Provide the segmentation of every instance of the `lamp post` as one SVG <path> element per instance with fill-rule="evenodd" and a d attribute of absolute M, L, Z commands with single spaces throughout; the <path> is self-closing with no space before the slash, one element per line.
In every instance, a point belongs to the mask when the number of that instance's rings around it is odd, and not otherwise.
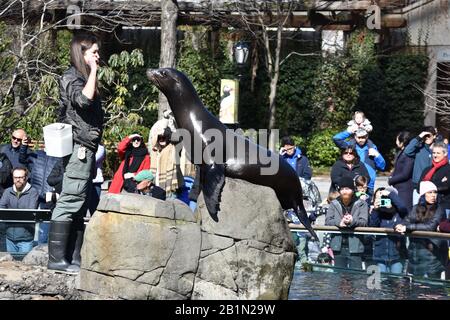
<path fill-rule="evenodd" d="M 235 43 L 234 50 L 234 58 L 238 68 L 238 77 L 239 81 L 242 76 L 241 71 L 242 71 L 242 67 L 244 67 L 247 62 L 249 54 L 249 45 L 245 42 L 240 42 L 242 41 Z"/>

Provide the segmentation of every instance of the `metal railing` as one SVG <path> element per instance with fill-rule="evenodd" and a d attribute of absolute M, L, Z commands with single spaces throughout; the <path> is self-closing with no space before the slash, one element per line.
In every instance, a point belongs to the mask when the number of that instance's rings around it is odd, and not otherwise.
<path fill-rule="evenodd" d="M 449 248 L 450 240 L 450 233 L 419 231 L 408 232 L 401 234 L 389 228 L 359 227 L 350 229 L 333 226 L 314 225 L 313 228 L 318 235 L 320 242 L 314 241 L 307 230 L 301 225 L 289 223 L 289 227 L 293 235 L 298 254 L 298 265 L 307 270 L 333 269 L 337 272 L 345 270 L 352 271 L 369 272 L 366 270 L 377 270 L 381 274 L 404 277 L 409 277 L 413 281 L 439 281 L 448 286 L 450 282 L 450 266 L 449 262 L 450 254 Z M 356 236 L 364 246 L 364 252 L 352 253 L 341 251 L 333 251 L 331 243 L 332 239 L 342 234 L 341 239 Z M 355 257 L 359 258 L 358 267 L 352 267 L 350 262 L 343 267 L 341 263 L 343 257 L 351 259 Z M 392 271 L 393 263 L 400 263 L 396 271 Z M 325 250 L 329 244 L 330 251 Z M 324 255 L 327 260 L 323 261 Z M 338 264 L 336 257 L 340 260 Z"/>

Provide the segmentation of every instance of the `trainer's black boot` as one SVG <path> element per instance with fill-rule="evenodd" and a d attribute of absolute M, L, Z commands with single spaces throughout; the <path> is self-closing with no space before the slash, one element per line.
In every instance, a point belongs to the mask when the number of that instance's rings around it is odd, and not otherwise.
<path fill-rule="evenodd" d="M 54 271 L 59 272 L 71 274 L 76 274 L 79 270 L 70 264 L 65 258 L 70 232 L 72 221 L 51 221 L 49 235 L 48 247 L 49 257 L 47 268 Z"/>

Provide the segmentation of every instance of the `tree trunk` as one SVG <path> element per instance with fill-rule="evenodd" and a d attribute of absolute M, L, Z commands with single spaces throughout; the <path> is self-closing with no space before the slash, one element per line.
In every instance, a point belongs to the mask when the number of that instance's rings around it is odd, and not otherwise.
<path fill-rule="evenodd" d="M 274 72 L 269 73 L 271 78 L 270 86 L 269 105 L 269 123 L 270 137 L 269 146 L 270 150 L 275 151 L 276 142 L 275 136 L 273 133 L 273 129 L 275 128 L 276 120 L 276 102 L 277 86 L 279 78 L 280 68 L 280 58 L 282 41 L 282 30 L 283 24 L 279 24 L 277 31 L 277 42 L 275 50 L 275 60 L 271 69 Z"/>
<path fill-rule="evenodd" d="M 159 68 L 166 67 L 174 68 L 176 61 L 177 30 L 177 25 L 178 9 L 176 0 L 161 0 L 161 46 Z M 158 119 L 161 119 L 165 110 L 169 109 L 169 105 L 165 96 L 160 91 L 159 98 Z"/>

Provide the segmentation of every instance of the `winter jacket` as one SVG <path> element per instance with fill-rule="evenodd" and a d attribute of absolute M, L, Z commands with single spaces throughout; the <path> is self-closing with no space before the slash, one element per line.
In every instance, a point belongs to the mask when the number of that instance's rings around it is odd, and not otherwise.
<path fill-rule="evenodd" d="M 427 145 L 423 142 L 421 138 L 417 137 L 410 141 L 408 145 L 405 147 L 404 152 L 407 156 L 414 159 L 414 165 L 412 178 L 413 188 L 417 190 L 423 170 L 428 167 L 432 164 L 432 152 L 429 145 Z"/>
<path fill-rule="evenodd" d="M 104 112 L 101 106 L 101 101 L 98 95 L 93 99 L 89 99 L 82 93 L 87 81 L 83 76 L 74 66 L 65 71 L 60 79 L 60 117 L 58 121 L 72 125 L 73 138 L 74 142 L 84 146 L 95 152 L 102 136 L 102 131 L 104 116 Z"/>
<path fill-rule="evenodd" d="M 447 241 L 435 238 L 420 238 L 410 237 L 410 243 L 408 247 L 408 272 L 417 275 L 423 275 L 426 273 L 431 273 L 435 274 L 443 271 L 448 253 L 448 248 Z M 439 223 L 445 215 L 444 209 L 439 205 L 435 213 L 431 218 L 424 221 L 418 221 L 416 213 L 417 204 L 416 204 L 405 219 L 403 224 L 405 225 L 408 232 L 413 231 L 436 231 L 437 227 Z"/>
<path fill-rule="evenodd" d="M 0 200 L 0 208 L 7 209 L 36 209 L 38 206 L 38 194 L 37 190 L 27 183 L 22 193 L 18 197 L 17 195 L 15 186 L 6 189 L 3 195 Z M 6 234 L 7 238 L 12 241 L 31 241 L 34 239 L 34 235 L 35 225 L 31 223 L 7 223 L 6 228 L 7 226 Z"/>
<path fill-rule="evenodd" d="M 395 158 L 394 165 L 394 169 L 391 175 L 388 180 L 388 184 L 394 187 L 398 192 L 398 194 L 407 208 L 409 213 L 412 207 L 412 195 L 413 191 L 412 176 L 413 172 L 414 160 L 405 154 L 404 150 L 400 150 L 397 154 Z"/>
<path fill-rule="evenodd" d="M 405 257 L 406 250 L 404 237 L 400 236 L 381 236 L 377 235 L 374 242 L 373 259 L 378 262 L 386 263 L 398 261 Z M 369 227 L 376 227 L 392 229 L 398 224 L 402 223 L 404 218 L 408 215 L 408 210 L 399 196 L 392 191 L 388 196 L 391 200 L 395 211 L 393 212 L 384 211 L 382 208 L 374 209 L 372 211 L 369 215 Z"/>
<path fill-rule="evenodd" d="M 128 145 L 132 140 L 127 136 L 119 143 L 118 148 L 118 152 L 119 158 L 121 162 L 118 169 L 115 173 L 108 192 L 113 193 L 120 193 L 122 190 L 124 182 L 123 171 L 125 157 L 125 153 Z M 147 154 L 144 159 L 141 163 L 138 169 L 135 173 L 139 173 L 140 171 L 150 169 L 150 156 Z M 129 162 L 131 165 L 134 156 L 131 156 Z"/>
<path fill-rule="evenodd" d="M 298 176 L 307 180 L 311 180 L 312 174 L 312 170 L 309 164 L 308 158 L 306 156 L 302 155 L 301 149 L 297 147 L 295 149 L 295 153 L 291 156 L 287 155 L 287 153 L 284 153 L 281 155 L 284 160 L 286 160 L 297 173 Z"/>
<path fill-rule="evenodd" d="M 431 178 L 431 182 L 432 182 L 436 185 L 439 197 L 439 202 L 440 206 L 444 209 L 450 209 L 450 164 L 447 164 L 437 169 Z M 432 166 L 428 166 L 430 167 L 425 168 L 419 180 L 422 181 L 426 174 L 431 170 Z"/>
<path fill-rule="evenodd" d="M 11 163 L 13 168 L 19 167 L 23 167 L 23 165 L 19 160 L 20 151 L 20 147 L 14 149 L 10 143 L 8 144 L 4 144 L 0 146 L 0 153 L 4 153 L 7 156 Z M 12 180 L 11 183 L 9 186 L 12 186 Z"/>
<path fill-rule="evenodd" d="M 356 227 L 363 227 L 367 226 L 368 220 L 368 206 L 366 202 L 358 199 L 354 203 L 351 210 L 351 214 L 353 218 L 352 223 L 348 226 L 343 228 L 339 226 L 343 216 L 343 209 L 339 199 L 339 198 L 331 202 L 325 218 L 325 225 L 332 226 L 336 226 L 342 229 L 352 229 Z M 364 245 L 359 235 L 338 234 L 340 235 L 332 235 L 332 238 L 330 246 L 333 251 L 341 251 L 343 236 L 348 238 L 349 253 L 364 253 Z"/>
<path fill-rule="evenodd" d="M 345 176 L 350 176 L 353 180 L 357 175 L 364 176 L 368 179 L 370 179 L 369 174 L 366 168 L 367 167 L 360 162 L 353 165 L 351 169 L 347 166 L 344 160 L 340 159 L 333 164 L 331 171 L 331 180 L 330 193 L 336 191 L 341 178 Z"/>
<path fill-rule="evenodd" d="M 52 191 L 52 187 L 48 184 L 47 179 L 51 171 L 60 158 L 49 156 L 43 150 L 39 150 L 32 152 L 28 153 L 28 146 L 21 145 L 20 149 L 20 153 L 19 160 L 22 164 L 26 165 L 30 172 L 29 179 L 30 184 L 38 191 L 39 195 L 39 203 L 45 203 L 46 192 Z"/>
<path fill-rule="evenodd" d="M 376 146 L 372 141 L 368 139 L 365 145 L 361 147 L 354 138 L 347 140 L 352 134 L 347 131 L 343 131 L 335 135 L 333 138 L 334 143 L 341 149 L 344 149 L 350 146 L 354 147 L 360 158 L 360 161 L 365 164 L 367 170 L 369 174 L 370 180 L 368 184 L 368 189 L 372 191 L 374 190 L 374 188 L 376 177 L 376 169 L 384 171 L 386 163 L 382 155 L 380 153 L 377 157 L 369 156 L 368 152 L 369 148 L 373 148 L 376 150 L 378 150 Z"/>
<path fill-rule="evenodd" d="M 11 163 L 9 159 L 6 154 L 2 153 L 0 153 L 0 198 L 3 193 L 5 189 L 11 186 L 13 182 L 12 179 L 12 175 L 11 173 L 13 168 Z"/>

